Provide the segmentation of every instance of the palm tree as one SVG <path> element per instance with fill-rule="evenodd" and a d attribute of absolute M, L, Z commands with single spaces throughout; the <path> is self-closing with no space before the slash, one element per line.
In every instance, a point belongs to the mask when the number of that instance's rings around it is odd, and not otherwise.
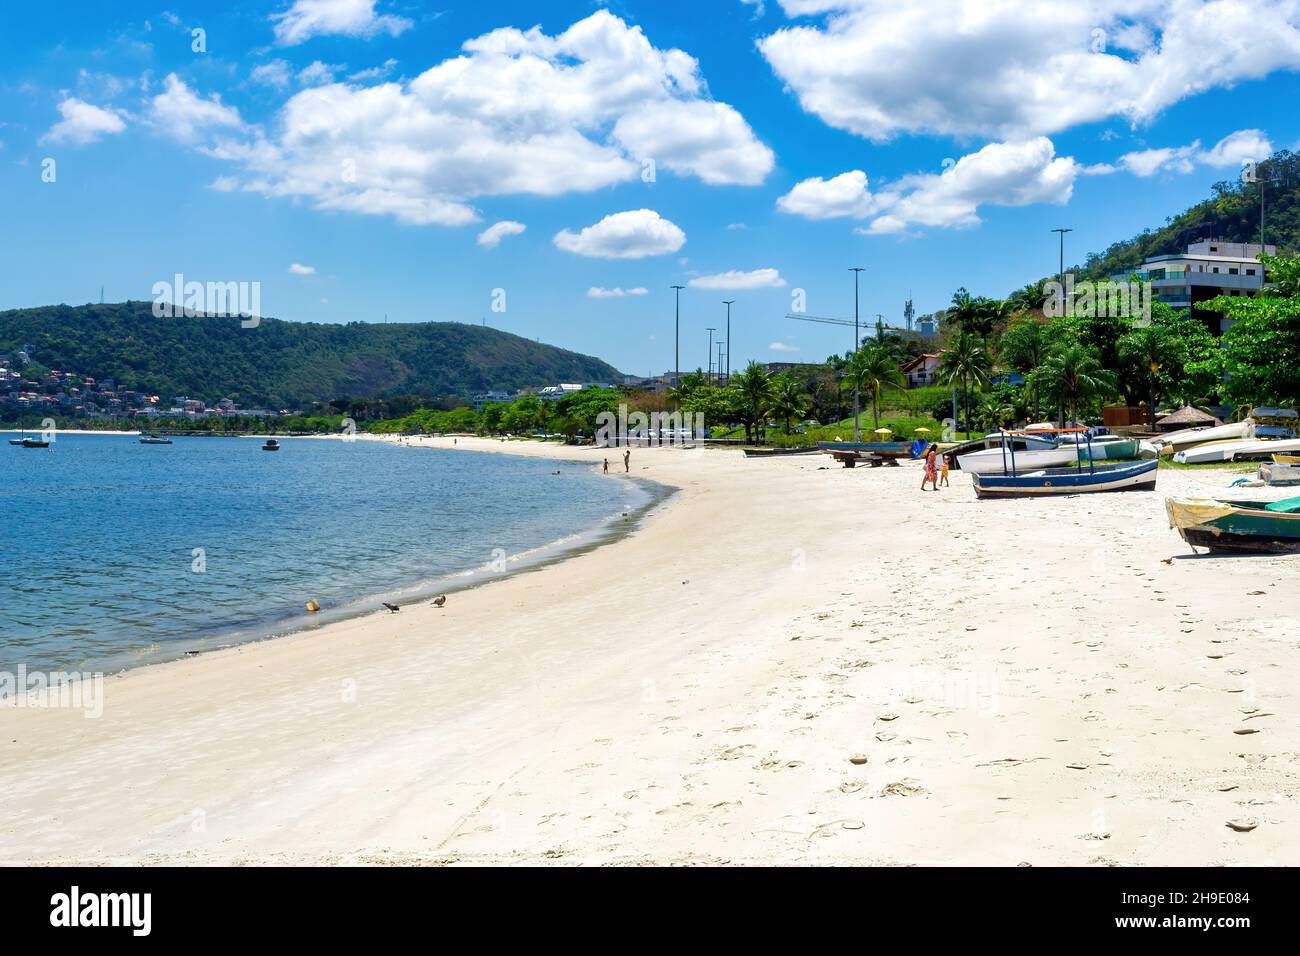
<path fill-rule="evenodd" d="M 788 371 L 771 379 L 769 398 L 769 413 L 785 422 L 785 434 L 790 435 L 790 423 L 792 418 L 802 417 L 809 403 L 809 397 L 803 387 Z"/>
<path fill-rule="evenodd" d="M 1138 378 L 1146 379 L 1149 389 L 1151 422 L 1154 426 L 1162 370 L 1167 373 L 1182 367 L 1187 361 L 1186 345 L 1165 326 L 1151 325 L 1134 329 L 1119 339 L 1117 346 L 1118 354 L 1122 361 L 1138 370 Z"/>
<path fill-rule="evenodd" d="M 847 378 L 850 384 L 856 384 L 861 391 L 869 395 L 871 399 L 874 427 L 879 429 L 879 401 L 884 388 L 906 388 L 906 381 L 896 359 L 884 345 L 870 345 L 859 349 L 850 359 L 847 371 Z"/>
<path fill-rule="evenodd" d="M 970 437 L 971 416 L 969 395 L 971 385 L 986 385 L 989 381 L 991 364 L 987 351 L 981 341 L 972 333 L 962 332 L 950 346 L 942 351 L 940 356 L 941 364 L 940 375 L 945 384 L 954 385 L 960 383 L 963 391 L 963 404 L 965 411 L 967 437 Z"/>
<path fill-rule="evenodd" d="M 1012 315 L 1021 315 L 1041 311 L 1047 298 L 1047 294 L 1043 291 L 1045 282 L 1030 283 L 1010 294 L 1006 299 Z"/>
<path fill-rule="evenodd" d="M 1079 405 L 1096 397 L 1113 393 L 1118 389 L 1114 376 L 1105 370 L 1096 354 L 1077 343 L 1070 343 L 1052 350 L 1034 376 L 1035 391 L 1040 388 L 1055 399 L 1059 407 L 1070 411 L 1072 421 L 1078 422 Z"/>
<path fill-rule="evenodd" d="M 1051 348 L 1054 335 L 1047 325 L 1033 318 L 1025 317 L 1008 327 L 1000 342 L 1001 357 L 1010 367 L 1025 374 L 1030 382 Z M 1033 389 L 1033 416 L 1036 421 L 1039 415 L 1039 397 L 1037 391 Z"/>
<path fill-rule="evenodd" d="M 847 364 L 847 357 L 837 354 L 833 354 L 827 358 L 826 364 L 830 369 L 835 381 L 836 399 L 836 406 L 835 421 L 845 418 L 843 394 Z"/>
<path fill-rule="evenodd" d="M 758 426 L 766 419 L 771 403 L 771 376 L 767 369 L 755 361 L 750 361 L 744 370 L 734 374 L 726 388 L 736 390 L 738 394 L 737 407 L 739 417 L 746 429 L 746 440 L 750 442 Z"/>
<path fill-rule="evenodd" d="M 984 297 L 972 296 L 964 287 L 954 293 L 951 304 L 946 313 L 945 321 L 957 326 L 962 332 L 977 335 L 982 339 L 987 339 L 998 321 L 1006 315 L 1005 303 Z"/>

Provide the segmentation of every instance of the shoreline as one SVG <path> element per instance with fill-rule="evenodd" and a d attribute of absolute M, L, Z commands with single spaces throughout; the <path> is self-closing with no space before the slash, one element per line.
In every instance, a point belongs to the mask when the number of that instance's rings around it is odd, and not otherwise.
<path fill-rule="evenodd" d="M 648 514 L 670 503 L 679 489 L 653 480 L 619 473 L 616 478 L 632 482 L 647 499 L 627 512 L 613 511 L 594 522 L 561 537 L 503 557 L 504 569 L 495 572 L 489 564 L 462 568 L 430 578 L 398 584 L 382 590 L 353 595 L 313 613 L 302 611 L 275 618 L 261 618 L 235 627 L 203 633 L 183 640 L 153 643 L 105 657 L 85 659 L 75 666 L 75 671 L 115 675 L 210 655 L 236 648 L 316 632 L 331 625 L 384 612 L 381 602 L 399 603 L 404 609 L 427 603 L 440 593 L 450 597 L 515 575 L 531 573 L 593 551 L 635 533 Z M 357 439 L 403 445 L 395 437 L 366 435 Z M 497 449 L 446 445 L 446 449 L 481 453 Z M 349 440 L 340 435 L 309 436 L 334 441 Z M 558 461 L 575 462 L 574 456 L 543 456 Z M 74 434 L 114 434 L 101 432 L 78 432 Z M 257 438 L 262 436 L 231 436 Z"/>
<path fill-rule="evenodd" d="M 736 450 L 632 449 L 633 472 L 681 490 L 632 534 L 588 553 L 459 593 L 442 610 L 425 603 L 108 678 L 100 720 L 69 711 L 14 711 L 0 766 L 7 782 L 0 860 L 9 863 L 842 863 L 1260 865 L 1300 862 L 1294 753 L 1300 752 L 1300 649 L 1295 647 L 1297 565 L 1283 556 L 1234 561 L 1192 556 L 1163 518 L 1163 496 L 1208 494 L 1226 484 L 1231 472 L 1161 472 L 1159 493 L 980 503 L 959 471 L 948 490 L 917 495 L 918 469 L 828 469 L 817 456 L 748 461 Z M 458 440 L 454 447 L 533 455 L 549 452 L 598 465 L 606 449 Z M 1224 821 L 1249 816 L 1259 827 L 1236 833 Z"/>

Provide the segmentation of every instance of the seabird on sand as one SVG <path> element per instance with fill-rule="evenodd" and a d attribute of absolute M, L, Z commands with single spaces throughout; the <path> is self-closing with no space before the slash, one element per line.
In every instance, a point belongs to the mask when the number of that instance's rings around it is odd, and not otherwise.
<path fill-rule="evenodd" d="M 433 599 L 433 603 L 435 606 L 440 608 L 444 606 L 446 602 L 446 595 L 439 595 Z"/>
<path fill-rule="evenodd" d="M 400 606 L 390 603 L 386 602 L 382 602 L 384 607 L 388 609 L 390 612 L 395 613 L 400 610 Z"/>

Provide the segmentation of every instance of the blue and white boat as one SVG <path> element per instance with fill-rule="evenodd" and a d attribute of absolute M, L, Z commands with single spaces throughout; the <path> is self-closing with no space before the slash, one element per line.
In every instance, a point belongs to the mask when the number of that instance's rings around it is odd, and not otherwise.
<path fill-rule="evenodd" d="M 978 498 L 1016 497 L 1135 490 L 1155 490 L 1159 462 L 1156 458 L 1145 460 L 1098 464 L 1094 462 L 1087 468 L 1050 468 L 1009 474 L 973 474 L 972 478 Z"/>
<path fill-rule="evenodd" d="M 972 481 L 978 498 L 1037 496 L 1131 490 L 1154 490 L 1159 462 L 1156 458 L 1138 461 L 1106 462 L 1099 464 L 1086 429 L 1068 429 L 1083 433 L 1084 443 L 1068 445 L 1076 459 L 1075 467 L 1059 467 L 1041 460 L 1044 453 L 1037 451 L 1017 452 L 1012 443 L 1013 432 L 1006 432 L 1003 449 L 977 453 L 990 458 L 997 456 L 1002 459 L 1001 474 L 993 467 L 972 469 Z"/>

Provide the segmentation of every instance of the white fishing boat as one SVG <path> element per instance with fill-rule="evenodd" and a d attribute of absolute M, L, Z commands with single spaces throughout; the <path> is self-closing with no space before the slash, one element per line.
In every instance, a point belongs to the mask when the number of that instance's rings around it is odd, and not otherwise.
<path fill-rule="evenodd" d="M 1013 455 L 1015 468 L 1021 471 L 1061 467 L 1077 464 L 1079 457 L 1078 447 L 1072 444 L 1067 446 L 1056 446 L 1012 451 L 999 448 L 994 448 L 958 456 L 958 465 L 961 470 L 973 474 L 1003 474 L 1011 471 Z"/>
<path fill-rule="evenodd" d="M 1185 429 L 1153 437 L 1150 441 L 1165 455 L 1174 454 L 1176 451 L 1209 442 L 1224 440 L 1253 439 L 1254 435 L 1254 419 L 1247 418 L 1241 422 L 1215 426 Z"/>
<path fill-rule="evenodd" d="M 1197 464 L 1221 462 L 1253 458 L 1266 458 L 1275 453 L 1287 453 L 1300 452 L 1300 439 L 1264 440 L 1247 439 L 1238 441 L 1223 441 L 1200 445 L 1179 451 L 1174 454 L 1174 461 L 1185 464 Z"/>

